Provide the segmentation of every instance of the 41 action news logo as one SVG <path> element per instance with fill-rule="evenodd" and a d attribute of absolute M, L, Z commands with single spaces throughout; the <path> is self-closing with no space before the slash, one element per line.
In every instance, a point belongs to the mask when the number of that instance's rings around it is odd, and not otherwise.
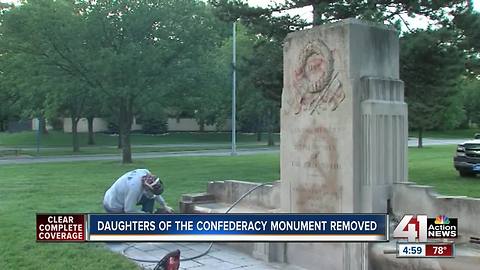
<path fill-rule="evenodd" d="M 444 215 L 440 215 L 435 218 L 428 218 L 427 215 L 405 215 L 397 226 L 394 231 L 394 238 L 407 238 L 409 242 L 427 242 L 427 239 L 436 238 L 458 238 L 458 218 L 450 218 Z"/>

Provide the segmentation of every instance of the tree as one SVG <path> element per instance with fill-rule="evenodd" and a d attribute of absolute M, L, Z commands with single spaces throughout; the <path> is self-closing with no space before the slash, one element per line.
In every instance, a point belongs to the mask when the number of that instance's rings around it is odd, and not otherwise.
<path fill-rule="evenodd" d="M 182 73 L 191 63 L 191 59 L 195 59 L 212 45 L 212 18 L 202 2 L 193 0 L 161 1 L 149 0 L 129 1 L 125 0 L 115 1 L 85 1 L 73 3 L 66 0 L 40 0 L 26 3 L 5 13 L 2 17 L 1 34 L 11 51 L 29 55 L 44 65 L 48 65 L 62 73 L 64 77 L 74 79 L 94 90 L 104 103 L 109 103 L 113 113 L 117 115 L 119 131 L 122 144 L 122 162 L 127 163 L 132 162 L 131 154 L 130 135 L 133 119 L 145 102 L 156 97 L 162 97 L 175 80 L 181 86 Z M 174 89 L 181 91 L 179 86 Z"/>
<path fill-rule="evenodd" d="M 240 23 L 236 23 L 236 63 L 235 67 L 236 75 L 236 105 L 237 125 L 241 131 L 248 132 L 256 132 L 261 135 L 263 124 L 262 105 L 261 107 L 262 96 L 257 93 L 258 91 L 250 81 L 249 74 L 251 73 L 249 60 L 253 52 L 253 48 L 255 41 L 255 37 Z M 228 118 L 231 112 L 231 107 L 232 95 L 231 91 L 232 85 L 232 76 L 233 66 L 232 59 L 233 39 L 230 35 L 224 42 L 217 52 L 217 61 L 221 67 L 222 73 L 223 87 L 228 91 L 224 91 L 226 97 L 225 102 L 226 106 L 224 111 L 227 115 L 223 118 Z"/>
<path fill-rule="evenodd" d="M 32 65 L 28 65 L 31 59 L 22 54 L 14 54 L 4 51 L 0 52 L 1 72 L 1 84 L 4 89 L 4 93 L 8 93 L 4 110 L 12 112 L 19 118 L 37 118 L 39 121 L 39 126 L 42 130 L 42 134 L 48 134 L 46 128 L 46 124 L 47 113 L 45 109 L 45 96 L 48 90 L 45 83 L 45 78 L 40 74 L 39 70 L 35 69 Z"/>
<path fill-rule="evenodd" d="M 409 126 L 413 129 L 418 131 L 418 136 L 419 140 L 418 147 L 422 147 L 423 131 L 438 127 L 442 124 L 451 107 L 456 105 L 451 97 L 457 94 L 457 83 L 461 75 L 464 71 L 464 56 L 462 51 L 458 47 L 451 43 L 452 37 L 452 31 L 444 29 L 436 30 L 418 31 L 405 35 L 401 40 L 400 74 L 402 79 L 405 83 L 405 93 L 407 101 L 409 105 Z"/>
<path fill-rule="evenodd" d="M 406 25 L 408 32 L 414 31 L 409 27 L 406 17 L 412 17 L 418 15 L 427 16 L 431 25 L 435 24 L 441 28 L 452 30 L 448 40 L 444 36 L 439 43 L 434 43 L 434 40 L 428 40 L 436 49 L 436 54 L 454 55 L 461 63 L 462 57 L 457 42 L 454 37 L 454 25 L 452 18 L 471 12 L 472 1 L 391 1 L 347 1 L 315 0 L 291 0 L 281 4 L 274 4 L 264 8 L 248 6 L 244 1 L 210 0 L 217 9 L 216 15 L 226 21 L 233 21 L 239 18 L 254 33 L 265 41 L 262 45 L 277 47 L 288 32 L 298 30 L 310 25 L 316 25 L 348 18 L 355 18 L 394 25 L 399 31 L 401 24 Z M 458 104 L 459 100 L 458 90 L 456 93 L 453 81 L 458 81 L 458 76 L 461 71 L 459 63 L 454 61 L 450 63 L 436 59 L 430 64 L 428 59 L 422 59 L 428 63 L 412 61 L 412 59 L 402 59 L 402 63 L 409 63 L 402 76 L 406 83 L 407 93 L 411 96 L 410 101 L 411 119 L 417 115 L 421 117 L 411 121 L 411 127 L 420 128 L 420 133 L 430 125 L 436 127 L 455 126 L 462 118 L 462 112 L 458 113 L 453 104 Z M 435 113 L 441 116 L 427 123 L 425 113 L 433 108 L 428 100 L 414 98 L 414 92 L 422 93 L 433 92 L 433 88 L 441 94 L 454 94 L 455 98 L 440 100 L 444 102 L 434 108 L 444 108 L 446 113 Z M 426 85 L 426 89 L 414 89 L 418 78 L 431 78 L 429 70 L 424 68 L 424 66 L 435 67 L 442 74 L 447 73 L 446 77 L 440 78 L 431 85 Z M 285 13 L 278 13 L 294 8 L 304 7 L 305 6 L 313 6 L 313 23 L 306 22 L 298 17 L 292 17 Z M 268 61 L 274 54 L 268 54 L 269 50 L 265 50 L 264 57 L 259 56 L 252 58 L 259 62 L 259 66 L 252 67 L 252 72 L 256 73 L 265 62 L 265 68 L 281 66 L 281 60 L 275 65 Z M 263 88 L 263 92 L 273 100 L 281 95 L 281 82 L 279 87 Z M 264 82 L 274 82 L 276 78 L 282 78 L 282 70 L 278 69 L 277 74 L 259 74 L 271 79 Z M 474 26 L 466 29 L 465 33 L 478 32 Z M 452 67 L 434 66 L 440 63 L 453 65 Z M 403 44 L 414 42 L 413 38 L 404 40 Z M 413 70 L 424 73 L 417 73 L 418 77 L 414 76 L 415 72 L 407 73 Z M 408 54 L 402 54 L 402 57 L 413 57 Z M 413 44 L 413 48 L 422 44 Z M 443 88 L 440 87 L 441 83 L 445 84 Z M 410 49 L 411 54 L 416 50 Z M 440 34 L 434 36 L 439 39 Z M 444 89 L 443 93 L 439 89 Z M 421 56 L 417 55 L 412 58 Z"/>
<path fill-rule="evenodd" d="M 51 115 L 56 118 L 60 115 L 69 116 L 71 123 L 72 142 L 73 152 L 80 152 L 80 144 L 78 134 L 78 123 L 84 114 L 87 103 L 92 102 L 89 98 L 90 89 L 85 85 L 80 82 L 74 81 L 65 81 L 63 77 L 59 77 L 56 79 L 50 78 L 48 82 L 50 87 L 45 99 L 47 115 Z"/>
<path fill-rule="evenodd" d="M 274 145 L 273 134 L 274 128 L 278 122 L 281 94 L 283 86 L 283 55 L 282 42 L 287 33 L 299 28 L 308 25 L 305 21 L 298 17 L 283 16 L 279 17 L 272 16 L 274 9 L 266 9 L 250 7 L 241 1 L 211 1 L 213 5 L 217 7 L 216 15 L 220 18 L 226 21 L 233 21 L 240 17 L 241 25 L 246 25 L 248 34 L 251 40 L 250 49 L 249 54 L 244 56 L 244 64 L 240 61 L 237 65 L 237 70 L 239 70 L 244 80 L 240 82 L 243 89 L 249 89 L 252 91 L 257 91 L 260 95 L 252 93 L 244 96 L 245 107 L 240 106 L 241 117 L 247 115 L 255 119 L 253 122 L 257 125 L 259 135 L 264 126 L 268 132 L 268 145 Z"/>
<path fill-rule="evenodd" d="M 72 122 L 72 145 L 74 153 L 79 151 L 79 145 L 77 128 L 78 122 L 83 114 L 89 91 L 88 85 L 71 72 L 65 72 L 68 68 L 68 56 L 76 53 L 80 54 L 85 42 L 82 33 L 82 18 L 72 12 L 74 7 L 67 2 L 40 1 L 33 4 L 27 3 L 4 14 L 2 24 L 2 31 L 6 53 L 14 56 L 18 63 L 9 71 L 21 81 L 24 107 L 31 110 L 31 115 L 43 120 L 49 117 L 56 117 L 60 114 L 69 116 Z M 20 27 L 15 24 L 20 22 L 24 24 Z M 22 26 L 30 27 L 33 29 L 27 29 Z M 45 127 L 45 123 L 40 126 Z"/>
<path fill-rule="evenodd" d="M 261 42 L 262 37 L 255 35 L 241 23 L 237 23 L 236 26 L 237 61 L 235 66 L 237 74 L 237 117 L 241 131 L 256 132 L 259 141 L 261 138 L 261 131 L 269 130 L 268 143 L 273 146 L 273 134 L 274 126 L 269 123 L 275 123 L 276 114 L 272 111 L 279 110 L 272 103 L 263 93 L 266 84 L 273 85 L 274 88 L 282 85 L 271 81 L 265 82 L 272 78 L 266 78 L 268 74 L 258 75 L 258 71 L 263 72 L 271 72 L 273 69 L 275 74 L 278 74 L 278 70 L 282 68 L 282 50 L 281 45 L 275 48 L 271 47 L 266 48 Z M 221 80 L 218 84 L 222 86 L 223 90 L 218 88 L 213 94 L 222 95 L 223 101 L 227 106 L 223 107 L 221 111 L 227 113 L 231 112 L 230 108 L 231 96 L 230 92 L 231 84 L 231 78 L 229 72 L 232 68 L 232 50 L 233 42 L 232 38 L 228 38 L 216 53 L 215 61 L 220 68 Z M 257 53 L 265 47 L 265 51 L 271 50 L 268 58 Z M 279 102 L 280 98 L 277 98 L 275 102 Z M 223 118 L 229 117 L 226 114 Z M 280 78 L 280 82 L 284 79 Z"/>
<path fill-rule="evenodd" d="M 408 25 L 405 19 L 406 16 L 411 17 L 418 15 L 422 15 L 440 24 L 450 22 L 448 16 L 454 14 L 473 8 L 473 1 L 453 0 L 425 1 L 415 1 L 411 0 L 407 1 L 392 0 L 372 1 L 345 1 L 323 0 L 288 0 L 281 3 L 274 3 L 265 8 L 259 7 L 252 7 L 248 5 L 247 1 L 237 0 L 209 0 L 217 9 L 217 16 L 226 21 L 232 21 L 239 18 L 245 23 L 254 27 L 259 31 L 268 36 L 281 35 L 285 36 L 285 33 L 312 25 L 317 25 L 348 18 L 354 18 L 377 22 L 387 23 L 398 26 L 399 20 Z M 297 16 L 293 17 L 284 12 L 293 9 L 301 8 L 308 6 L 312 6 L 313 22 L 306 22 Z"/>
<path fill-rule="evenodd" d="M 15 90 L 14 84 L 9 83 L 7 72 L 8 66 L 8 57 L 0 52 L 0 110 L 0 132 L 6 131 L 8 121 L 13 117 L 19 115 L 18 110 L 15 105 L 16 105 L 19 98 L 18 94 Z M 11 4 L 0 3 L 0 15 L 11 8 Z"/>
<path fill-rule="evenodd" d="M 472 123 L 480 124 L 480 80 L 475 78 L 468 79 L 466 78 L 461 81 L 461 85 L 463 96 L 463 102 L 466 113 L 466 118 L 468 126 Z"/>
<path fill-rule="evenodd" d="M 8 128 L 8 121 L 20 116 L 20 111 L 18 105 L 19 98 L 18 94 L 15 90 L 14 86 L 8 84 L 4 78 L 2 69 L 0 67 L 0 100 L 1 104 L 0 109 L 0 132 L 6 131 Z"/>
<path fill-rule="evenodd" d="M 463 12 L 456 14 L 453 21 L 455 29 L 457 32 L 457 36 L 460 49 L 461 48 L 465 51 L 466 55 L 466 61 L 467 75 L 471 77 L 476 77 L 480 76 L 480 13 L 474 11 L 473 8 L 471 8 Z"/>
<path fill-rule="evenodd" d="M 9 75 L 8 71 L 9 67 L 9 60 L 7 56 L 0 54 L 0 132 L 6 131 L 8 127 L 7 126 L 8 121 L 20 115 L 20 111 L 18 106 L 20 98 L 18 92 L 14 83 L 9 79 Z"/>
<path fill-rule="evenodd" d="M 250 79 L 254 86 L 262 93 L 264 113 L 265 117 L 265 122 L 268 134 L 268 145 L 273 147 L 274 143 L 273 134 L 274 128 L 278 122 L 279 116 L 279 112 L 281 101 L 281 90 L 283 87 L 283 53 L 282 44 L 278 41 L 274 39 L 257 36 L 254 48 L 253 53 L 250 59 L 250 63 L 251 67 L 257 67 L 250 73 Z"/>
<path fill-rule="evenodd" d="M 93 90 L 94 89 L 89 89 L 87 97 L 88 102 L 85 103 L 84 114 L 87 120 L 88 134 L 88 139 L 87 144 L 90 145 L 95 145 L 94 125 L 94 121 L 95 117 L 100 117 L 104 115 L 104 113 L 102 110 L 102 106 L 101 101 L 98 95 L 97 96 Z"/>
<path fill-rule="evenodd" d="M 122 141 L 123 163 L 131 162 L 130 133 L 132 121 L 135 114 L 139 112 L 144 103 L 153 98 L 163 98 L 166 94 L 176 91 L 183 91 L 184 72 L 193 66 L 192 62 L 212 45 L 212 19 L 203 3 L 191 0 L 171 1 L 163 1 L 144 0 L 135 2 L 128 1 L 104 2 L 99 2 L 95 5 L 90 5 L 85 8 L 89 15 L 86 28 L 92 30 L 89 34 L 99 42 L 91 48 L 101 48 L 102 53 L 94 58 L 102 61 L 92 59 L 91 63 L 97 75 L 95 80 L 106 99 L 110 99 L 118 107 L 119 131 Z M 98 25 L 102 25 L 104 31 L 98 31 Z"/>
<path fill-rule="evenodd" d="M 203 51 L 193 58 L 188 59 L 182 71 L 181 78 L 174 77 L 174 80 L 169 80 L 167 90 L 163 93 L 162 102 L 166 112 L 169 116 L 177 118 L 184 117 L 195 118 L 202 132 L 206 125 L 216 125 L 218 128 L 224 126 L 230 106 L 229 106 L 231 82 L 228 78 L 228 72 L 230 65 L 225 63 L 225 39 L 230 36 L 230 25 L 218 20 L 214 17 L 210 6 L 206 6 L 206 16 L 211 19 L 211 26 L 214 31 L 209 33 L 211 34 L 209 48 Z M 227 54 L 231 57 L 231 47 Z"/>

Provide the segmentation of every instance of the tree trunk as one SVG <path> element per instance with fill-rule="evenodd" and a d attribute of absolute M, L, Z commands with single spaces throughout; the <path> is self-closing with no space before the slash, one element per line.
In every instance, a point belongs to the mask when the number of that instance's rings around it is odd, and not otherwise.
<path fill-rule="evenodd" d="M 118 143 L 117 147 L 118 149 L 122 149 L 123 144 L 122 139 L 122 132 L 119 124 L 118 126 Z"/>
<path fill-rule="evenodd" d="M 268 146 L 274 146 L 275 144 L 273 136 L 273 110 L 271 106 L 268 109 L 267 116 L 268 120 L 267 118 L 268 124 L 267 122 L 268 134 Z"/>
<path fill-rule="evenodd" d="M 422 148 L 423 146 L 423 128 L 421 128 L 419 129 L 418 138 L 418 148 Z"/>
<path fill-rule="evenodd" d="M 130 141 L 130 131 L 126 131 L 122 137 L 122 142 L 123 146 L 122 151 L 122 163 L 125 164 L 134 162 L 132 160 L 131 146 Z"/>
<path fill-rule="evenodd" d="M 262 132 L 261 128 L 257 127 L 257 131 L 256 134 L 257 132 L 256 140 L 257 142 L 261 142 L 262 138 Z"/>
<path fill-rule="evenodd" d="M 313 21 L 313 25 L 319 25 L 320 23 L 320 19 L 321 19 L 318 9 L 319 9 L 319 5 L 321 4 L 317 3 L 314 3 L 312 4 L 313 10 Z"/>
<path fill-rule="evenodd" d="M 93 124 L 94 118 L 93 116 L 89 116 L 88 118 L 87 116 L 88 128 L 88 145 L 95 145 L 94 135 L 93 128 Z"/>
<path fill-rule="evenodd" d="M 262 117 L 258 117 L 256 123 L 255 128 L 256 136 L 256 140 L 257 142 L 261 142 L 262 138 L 262 129 L 263 129 L 262 125 L 262 121 L 259 119 Z"/>
<path fill-rule="evenodd" d="M 122 144 L 122 129 L 120 125 L 121 121 L 122 123 L 121 114 L 122 112 L 120 108 L 119 110 L 119 106 L 117 106 L 117 110 L 113 110 L 113 113 L 117 114 L 117 116 L 118 117 L 114 118 L 116 122 L 116 132 L 118 132 L 117 150 L 118 149 L 122 149 L 123 145 Z M 115 132 L 115 127 L 111 127 L 113 128 L 113 132 Z"/>
<path fill-rule="evenodd" d="M 199 126 L 199 130 L 200 132 L 204 132 L 205 130 L 205 121 L 203 120 L 201 120 L 198 122 Z"/>
<path fill-rule="evenodd" d="M 273 134 L 273 128 L 269 127 L 268 134 L 268 146 L 274 146 L 275 144 Z"/>
<path fill-rule="evenodd" d="M 4 119 L 0 119 L 0 132 L 4 132 L 5 130 L 5 128 L 4 123 L 5 123 Z"/>
<path fill-rule="evenodd" d="M 78 125 L 79 117 L 77 117 L 71 116 L 72 128 L 72 140 L 73 152 L 79 152 L 80 150 L 78 135 Z"/>
<path fill-rule="evenodd" d="M 130 133 L 133 120 L 132 100 L 128 100 L 123 102 L 120 106 L 120 116 L 119 129 L 121 134 L 122 152 L 122 164 L 132 163 L 132 157 L 130 139 Z"/>
<path fill-rule="evenodd" d="M 41 130 L 43 134 L 48 134 L 47 126 L 45 117 L 40 117 L 39 120 L 39 126 L 40 124 L 39 128 L 43 129 Z"/>

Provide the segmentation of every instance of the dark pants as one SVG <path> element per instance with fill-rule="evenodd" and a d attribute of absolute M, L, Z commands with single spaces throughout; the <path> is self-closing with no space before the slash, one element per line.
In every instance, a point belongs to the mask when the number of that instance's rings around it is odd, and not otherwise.
<path fill-rule="evenodd" d="M 154 209 L 155 199 L 153 198 L 149 198 L 144 195 L 142 195 L 142 197 L 138 203 L 136 204 L 138 205 L 142 205 L 142 209 L 141 210 L 147 213 L 153 213 Z"/>
<path fill-rule="evenodd" d="M 141 210 L 147 213 L 153 213 L 154 209 L 155 199 L 146 197 L 145 195 L 142 195 L 142 197 L 138 203 L 136 204 L 142 206 L 142 208 Z M 104 203 L 104 209 L 105 209 L 107 213 L 125 213 L 124 209 L 112 209 L 108 208 Z"/>

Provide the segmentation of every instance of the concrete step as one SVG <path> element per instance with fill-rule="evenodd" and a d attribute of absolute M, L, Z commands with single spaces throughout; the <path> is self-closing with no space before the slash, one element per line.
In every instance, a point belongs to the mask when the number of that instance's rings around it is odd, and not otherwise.
<path fill-rule="evenodd" d="M 215 196 L 212 194 L 204 192 L 200 192 L 202 193 L 197 193 L 183 194 L 181 200 L 185 202 L 202 203 L 206 203 L 215 202 Z"/>
<path fill-rule="evenodd" d="M 216 202 L 214 203 L 208 203 L 196 204 L 193 208 L 193 213 L 225 213 L 232 205 L 222 202 Z M 240 204 L 233 207 L 229 213 L 271 213 L 275 210 L 263 208 L 250 206 L 245 206 Z"/>
<path fill-rule="evenodd" d="M 181 213 L 194 213 L 194 207 L 198 204 L 211 203 L 215 203 L 216 199 L 214 195 L 209 193 L 203 192 L 201 193 L 197 193 L 183 194 L 179 203 L 179 208 Z"/>

